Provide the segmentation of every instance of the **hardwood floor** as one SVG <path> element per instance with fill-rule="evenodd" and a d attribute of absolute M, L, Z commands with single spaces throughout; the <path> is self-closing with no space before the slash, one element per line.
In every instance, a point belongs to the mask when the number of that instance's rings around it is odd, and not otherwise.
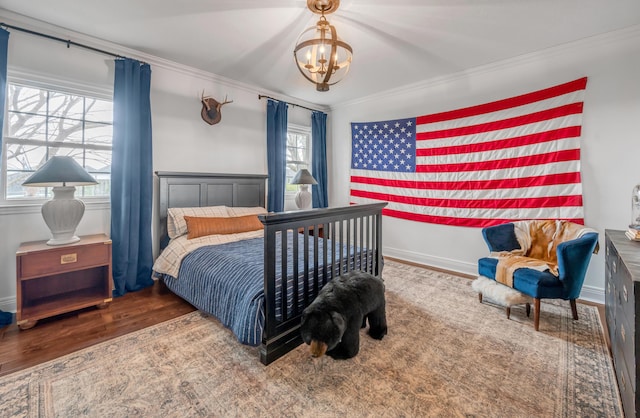
<path fill-rule="evenodd" d="M 129 293 L 113 300 L 109 307 L 101 310 L 93 307 L 41 320 L 34 328 L 21 331 L 15 324 L 0 328 L 0 376 L 15 372 L 98 343 L 177 317 L 195 310 L 195 308 L 168 290 L 163 283 L 157 282 L 152 286 L 137 292 Z"/>
<path fill-rule="evenodd" d="M 22 331 L 14 324 L 0 329 L 0 376 L 27 368 L 75 351 L 185 314 L 194 311 L 194 307 L 169 291 L 163 283 L 157 282 L 152 286 L 137 292 L 129 293 L 119 298 L 115 298 L 108 308 L 101 310 L 93 307 L 39 321 L 34 328 Z M 604 316 L 604 306 L 587 302 L 598 307 L 606 338 L 609 343 Z"/>

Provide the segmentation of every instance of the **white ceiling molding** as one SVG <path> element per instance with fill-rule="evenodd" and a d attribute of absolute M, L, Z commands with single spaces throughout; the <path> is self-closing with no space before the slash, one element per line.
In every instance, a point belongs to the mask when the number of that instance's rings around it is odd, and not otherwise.
<path fill-rule="evenodd" d="M 456 82 L 474 75 L 479 75 L 519 66 L 544 59 L 548 59 L 565 55 L 567 52 L 579 49 L 587 49 L 619 44 L 630 39 L 640 39 L 640 24 L 631 27 L 607 33 L 602 35 L 598 35 L 543 50 L 480 66 L 444 76 L 426 80 L 345 102 L 340 103 L 331 107 L 332 112 L 347 107 L 379 101 L 421 90 L 426 90 L 437 86 Z"/>
<path fill-rule="evenodd" d="M 324 111 L 331 110 L 328 106 L 309 102 L 296 98 L 287 96 L 280 93 L 228 78 L 149 54 L 106 41 L 98 39 L 24 16 L 3 10 L 3 15 L 0 21 L 34 31 L 84 44 L 116 54 L 148 63 L 153 67 L 161 68 L 211 83 L 222 85 L 230 88 L 242 90 L 256 95 L 260 94 L 272 96 L 277 100 L 291 102 Z M 12 67 L 16 77 L 20 74 L 28 74 L 37 79 L 47 79 L 46 74 L 37 74 L 18 67 Z M 34 35 L 14 31 L 11 36 L 15 33 L 27 37 L 34 37 Z M 42 39 L 42 42 L 57 42 L 50 40 Z M 68 80 L 58 80 L 66 84 Z"/>

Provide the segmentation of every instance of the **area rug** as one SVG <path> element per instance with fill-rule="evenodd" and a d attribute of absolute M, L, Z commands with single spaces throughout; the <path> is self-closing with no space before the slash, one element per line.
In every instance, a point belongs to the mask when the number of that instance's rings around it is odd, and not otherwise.
<path fill-rule="evenodd" d="M 569 304 L 543 303 L 539 332 L 533 331 L 533 322 L 520 307 L 513 307 L 510 321 L 501 307 L 479 302 L 468 279 L 388 260 L 384 266 L 389 334 L 381 341 L 372 340 L 363 331 L 359 355 L 347 361 L 311 358 L 304 344 L 267 367 L 259 363 L 257 349 L 240 345 L 230 332 L 214 319 L 198 311 L 0 378 L 0 417 L 236 417 L 622 417 L 612 366 L 596 308 L 578 303 L 579 321 L 572 320 Z"/>

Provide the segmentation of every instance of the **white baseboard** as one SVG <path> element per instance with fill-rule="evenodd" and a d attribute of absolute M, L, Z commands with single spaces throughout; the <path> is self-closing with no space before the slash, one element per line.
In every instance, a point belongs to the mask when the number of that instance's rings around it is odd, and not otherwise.
<path fill-rule="evenodd" d="M 410 262 L 421 264 L 432 267 L 460 273 L 468 275 L 477 275 L 477 264 L 444 258 L 431 256 L 419 253 L 393 248 L 385 247 L 383 250 L 383 255 Z M 581 290 L 580 299 L 585 301 L 602 304 L 605 304 L 605 295 L 604 288 L 600 288 L 586 285 Z"/>
<path fill-rule="evenodd" d="M 458 260 L 454 260 L 440 257 L 431 256 L 419 253 L 394 248 L 384 247 L 383 250 L 383 255 L 402 260 L 449 271 L 461 273 L 467 275 L 477 275 L 477 264 L 473 263 L 462 262 Z"/>
<path fill-rule="evenodd" d="M 604 288 L 600 288 L 591 286 L 583 285 L 580 295 L 579 299 L 582 300 L 600 304 L 605 305 L 605 293 Z"/>
<path fill-rule="evenodd" d="M 10 312 L 15 313 L 17 310 L 17 302 L 15 297 L 6 297 L 0 299 L 0 310 L 6 312 Z"/>

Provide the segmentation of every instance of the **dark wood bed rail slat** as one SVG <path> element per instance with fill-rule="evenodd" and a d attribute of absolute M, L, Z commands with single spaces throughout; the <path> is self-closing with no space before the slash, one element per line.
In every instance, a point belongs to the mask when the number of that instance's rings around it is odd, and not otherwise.
<path fill-rule="evenodd" d="M 361 269 L 379 277 L 382 270 L 382 258 L 380 230 L 382 211 L 387 203 L 378 203 L 337 208 L 258 215 L 265 226 L 264 236 L 265 262 L 265 326 L 263 332 L 263 342 L 260 349 L 260 357 L 263 364 L 268 364 L 289 350 L 283 351 L 283 345 L 293 349 L 302 342 L 299 333 L 300 318 L 303 308 L 309 304 L 328 280 L 355 269 Z M 287 262 L 289 238 L 292 245 L 292 285 L 290 290 L 287 284 Z M 312 238 L 313 248 L 309 246 L 310 229 L 317 231 L 321 224 L 324 238 L 319 238 L 318 233 L 314 233 Z M 303 265 L 298 261 L 299 253 L 298 249 L 299 239 L 303 240 Z M 280 267 L 283 279 L 276 279 L 276 259 L 280 255 Z M 281 287 L 281 298 L 276 297 L 276 287 Z M 300 303 L 299 294 L 301 286 L 304 303 Z M 278 233 L 280 237 L 280 245 L 276 246 Z M 322 251 L 318 248 L 322 241 Z M 322 268 L 318 267 L 322 259 Z M 287 232 L 292 232 L 290 239 Z M 298 231 L 302 231 L 300 239 Z M 276 313 L 280 311 L 280 319 Z"/>

